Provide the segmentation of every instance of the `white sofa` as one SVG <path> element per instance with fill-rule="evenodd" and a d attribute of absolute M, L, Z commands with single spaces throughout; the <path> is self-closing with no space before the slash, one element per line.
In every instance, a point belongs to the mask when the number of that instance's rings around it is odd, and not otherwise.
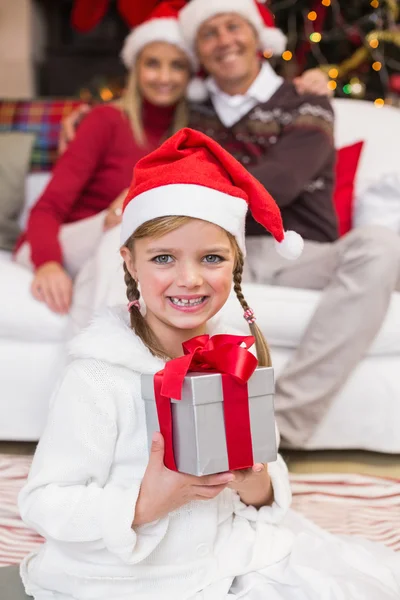
<path fill-rule="evenodd" d="M 45 422 L 49 398 L 66 362 L 66 340 L 71 327 L 68 318 L 55 315 L 31 298 L 29 290 L 31 275 L 26 271 L 10 263 L 9 257 L 2 255 L 0 259 L 0 279 L 3 292 L 0 296 L 0 440 L 37 440 Z M 400 294 L 395 294 L 386 320 L 379 335 L 369 352 L 335 400 L 328 414 L 307 445 L 308 449 L 359 448 L 391 453 L 400 453 L 400 381 L 398 374 L 400 363 Z M 369 103 L 353 100 L 334 100 L 336 116 L 336 146 L 341 147 L 360 140 L 366 141 L 356 181 L 357 202 L 362 202 L 363 193 L 368 185 L 386 173 L 400 173 L 397 148 L 400 137 L 400 110 L 388 107 L 379 108 Z M 258 322 L 266 332 L 271 346 L 275 367 L 278 375 L 298 344 L 319 299 L 319 293 L 315 291 L 253 285 L 247 285 L 245 291 L 246 296 L 258 317 Z M 27 205 L 32 203 L 45 183 L 43 176 L 30 177 L 27 186 Z M 236 300 L 232 299 L 226 310 L 226 316 L 235 327 L 244 323 Z"/>

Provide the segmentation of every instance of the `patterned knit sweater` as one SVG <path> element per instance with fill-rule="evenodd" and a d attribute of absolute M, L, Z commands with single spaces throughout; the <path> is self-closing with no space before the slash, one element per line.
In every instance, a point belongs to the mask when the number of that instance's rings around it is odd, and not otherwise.
<path fill-rule="evenodd" d="M 192 106 L 190 122 L 192 127 L 205 133 L 217 141 L 248 169 L 266 188 L 277 202 L 281 210 L 285 229 L 293 229 L 309 240 L 328 242 L 334 241 L 338 236 L 336 216 L 332 198 L 333 194 L 335 154 L 333 139 L 333 113 L 328 98 L 310 95 L 299 95 L 292 84 L 284 83 L 268 101 L 257 105 L 246 115 L 231 127 L 225 127 L 218 117 L 210 101 Z M 247 221 L 247 235 L 264 235 L 266 230 L 249 215 Z"/>

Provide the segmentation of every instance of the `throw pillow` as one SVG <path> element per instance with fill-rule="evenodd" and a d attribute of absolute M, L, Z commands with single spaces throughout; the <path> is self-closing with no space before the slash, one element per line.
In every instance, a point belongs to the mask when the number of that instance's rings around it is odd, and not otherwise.
<path fill-rule="evenodd" d="M 31 154 L 35 138 L 33 134 L 14 132 L 9 133 L 0 133 L 0 248 L 6 250 L 12 250 L 19 234 L 18 219 L 24 203 L 25 185 L 25 179 L 29 169 Z"/>
<path fill-rule="evenodd" d="M 360 141 L 352 145 L 341 148 L 337 151 L 336 172 L 336 181 L 334 191 L 334 203 L 338 219 L 339 235 L 342 236 L 352 229 L 354 195 L 354 182 L 360 157 L 364 142 Z"/>

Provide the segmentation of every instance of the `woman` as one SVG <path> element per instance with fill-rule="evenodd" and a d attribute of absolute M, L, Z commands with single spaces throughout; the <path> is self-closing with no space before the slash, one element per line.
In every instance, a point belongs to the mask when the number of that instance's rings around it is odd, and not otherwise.
<path fill-rule="evenodd" d="M 81 124 L 76 136 L 55 167 L 51 181 L 31 212 L 27 228 L 17 245 L 15 261 L 35 271 L 31 292 L 37 300 L 45 302 L 53 312 L 64 313 L 70 310 L 74 278 L 85 261 L 93 252 L 103 232 L 119 223 L 122 200 L 131 178 L 133 166 L 137 161 L 186 123 L 186 107 L 183 98 L 190 76 L 195 64 L 181 37 L 176 17 L 180 2 L 165 2 L 156 9 L 147 21 L 135 29 L 125 40 L 122 57 L 126 67 L 130 69 L 126 90 L 120 102 L 95 107 Z"/>

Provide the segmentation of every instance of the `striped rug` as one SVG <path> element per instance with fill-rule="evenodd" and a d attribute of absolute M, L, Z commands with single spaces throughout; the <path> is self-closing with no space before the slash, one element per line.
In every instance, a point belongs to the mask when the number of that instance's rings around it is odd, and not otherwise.
<path fill-rule="evenodd" d="M 389 479 L 349 474 L 329 474 L 295 475 L 291 474 L 293 494 L 293 507 L 320 526 L 336 534 L 354 534 L 363 536 L 374 541 L 379 541 L 400 552 L 400 480 Z M 31 457 L 8 455 L 0 455 L 0 567 L 19 563 L 23 557 L 42 541 L 39 536 L 24 526 L 18 515 L 17 504 L 17 496 L 28 474 Z"/>

